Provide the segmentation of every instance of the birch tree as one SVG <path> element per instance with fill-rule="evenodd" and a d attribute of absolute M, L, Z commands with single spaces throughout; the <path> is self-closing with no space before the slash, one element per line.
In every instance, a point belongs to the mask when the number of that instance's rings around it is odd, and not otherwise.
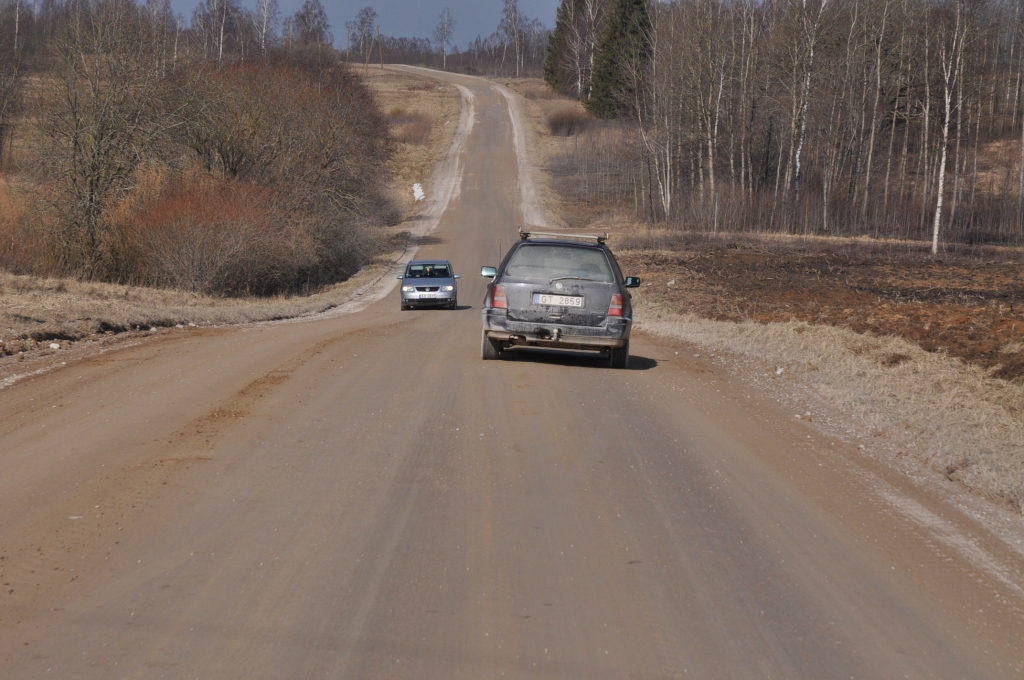
<path fill-rule="evenodd" d="M 21 0 L 13 0 L 13 2 L 0 7 L 0 77 L 0 166 L 5 158 L 5 150 L 11 142 L 15 120 L 20 108 L 22 81 L 22 65 L 25 43 L 21 33 L 23 8 Z"/>
<path fill-rule="evenodd" d="M 257 0 L 257 7 L 255 15 L 256 29 L 258 35 L 261 54 L 265 60 L 267 57 L 269 47 L 272 42 L 274 35 L 280 20 L 280 15 L 279 6 L 277 0 Z"/>
<path fill-rule="evenodd" d="M 455 25 L 455 21 L 449 8 L 445 7 L 438 19 L 438 23 L 434 32 L 434 40 L 442 53 L 442 65 L 443 69 L 447 68 L 446 62 L 448 49 L 452 42 L 453 34 Z"/>
<path fill-rule="evenodd" d="M 957 88 L 968 32 L 963 0 L 952 0 L 953 8 L 946 7 L 947 13 L 952 13 L 952 17 L 947 16 L 941 21 L 937 36 L 938 46 L 939 66 L 942 77 L 944 112 L 942 123 L 942 133 L 936 195 L 936 203 L 932 234 L 932 254 L 937 256 L 939 245 L 949 139 L 950 120 L 955 109 L 960 108 L 960 101 L 953 102 L 954 92 Z"/>
<path fill-rule="evenodd" d="M 511 44 L 513 49 L 513 55 L 515 59 L 515 76 L 519 77 L 521 73 L 524 51 L 526 18 L 519 9 L 518 0 L 504 0 L 502 18 L 499 24 L 499 32 L 505 37 L 506 45 Z"/>

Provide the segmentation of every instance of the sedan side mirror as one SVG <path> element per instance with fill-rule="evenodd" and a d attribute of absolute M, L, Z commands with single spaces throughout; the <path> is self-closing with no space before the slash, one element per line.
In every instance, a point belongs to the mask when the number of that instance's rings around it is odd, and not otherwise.
<path fill-rule="evenodd" d="M 460 279 L 461 277 L 461 275 L 459 274 L 455 274 L 453 278 L 456 279 Z"/>
<path fill-rule="evenodd" d="M 634 277 L 630 276 L 625 278 L 625 284 L 624 284 L 626 288 L 634 288 L 639 287 L 641 283 L 641 279 L 638 277 Z"/>
<path fill-rule="evenodd" d="M 483 266 L 481 269 L 481 276 L 493 279 L 496 278 L 497 272 L 495 267 L 487 266 Z"/>

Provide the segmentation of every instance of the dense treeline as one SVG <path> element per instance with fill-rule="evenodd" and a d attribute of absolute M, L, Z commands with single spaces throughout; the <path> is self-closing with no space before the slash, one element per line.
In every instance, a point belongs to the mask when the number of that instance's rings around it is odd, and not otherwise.
<path fill-rule="evenodd" d="M 274 0 L 263 0 L 255 13 L 242 9 L 235 0 L 204 0 L 186 30 L 164 0 L 94 0 L 87 2 L 49 0 L 30 12 L 17 0 L 0 5 L 0 137 L 6 149 L 0 183 L 0 263 L 15 271 L 174 287 L 217 294 L 270 294 L 314 288 L 350 276 L 373 254 L 379 225 L 395 221 L 397 212 L 386 192 L 391 142 L 387 124 L 372 94 L 329 45 L 329 26 L 319 0 L 308 0 L 280 34 Z"/>
<path fill-rule="evenodd" d="M 590 128 L 557 163 L 583 201 L 610 200 L 631 205 L 642 218 L 704 229 L 855 235 L 932 240 L 937 249 L 944 242 L 1024 242 L 1024 9 L 1009 0 L 676 0 L 668 3 L 637 0 L 562 0 L 544 74 L 550 85 L 582 101 L 594 115 L 614 122 Z"/>
<path fill-rule="evenodd" d="M 456 20 L 447 7 L 440 15 L 432 38 L 395 37 L 380 35 L 376 11 L 370 6 L 363 8 L 354 20 L 346 24 L 344 51 L 346 60 L 365 64 L 374 63 L 399 63 L 425 66 L 476 75 L 497 76 L 539 76 L 546 56 L 550 32 L 539 20 L 530 18 L 521 11 L 517 0 L 503 0 L 502 17 L 495 31 L 486 38 L 478 36 L 462 51 L 451 41 Z"/>

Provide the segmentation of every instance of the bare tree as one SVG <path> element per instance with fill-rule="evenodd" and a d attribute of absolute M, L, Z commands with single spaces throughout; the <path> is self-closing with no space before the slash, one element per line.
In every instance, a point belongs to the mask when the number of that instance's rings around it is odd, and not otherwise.
<path fill-rule="evenodd" d="M 128 0 L 113 0 L 104 4 L 82 5 L 57 36 L 52 47 L 53 77 L 46 83 L 38 125 L 48 147 L 44 165 L 58 184 L 54 203 L 63 216 L 55 236 L 63 266 L 91 277 L 101 275 L 109 255 L 109 226 L 104 213 L 128 188 L 134 171 L 158 138 L 177 121 L 171 86 L 153 71 L 153 28 Z"/>
<path fill-rule="evenodd" d="M 442 52 L 442 67 L 446 69 L 446 64 L 448 48 L 451 44 L 455 25 L 455 21 L 452 16 L 449 8 L 445 7 L 438 19 L 438 23 L 434 32 L 434 41 Z"/>
<path fill-rule="evenodd" d="M 502 18 L 499 24 L 499 32 L 505 38 L 505 46 L 512 44 L 515 61 L 515 76 L 520 77 L 524 53 L 524 44 L 526 40 L 525 29 L 527 20 L 520 10 L 518 4 L 518 0 L 504 0 L 504 4 Z"/>
<path fill-rule="evenodd" d="M 256 28 L 259 37 L 260 49 L 263 57 L 266 59 L 269 45 L 273 39 L 273 37 L 280 19 L 280 14 L 277 0 L 257 0 L 257 8 L 255 16 Z"/>
<path fill-rule="evenodd" d="M 377 12 L 370 5 L 360 10 L 355 20 L 346 25 L 349 33 L 357 39 L 359 44 L 359 50 L 362 56 L 364 63 L 368 64 L 373 45 L 373 38 L 378 16 Z"/>
<path fill-rule="evenodd" d="M 215 59 L 218 69 L 223 66 L 225 48 L 228 43 L 234 41 L 241 25 L 241 7 L 238 0 L 205 0 L 193 11 L 193 32 L 202 44 L 204 57 L 208 59 L 211 54 L 216 54 Z"/>
<path fill-rule="evenodd" d="M 963 9 L 963 0 L 952 0 L 954 7 L 951 11 L 953 17 L 942 17 L 937 37 L 943 90 L 944 114 L 942 124 L 942 137 L 936 196 L 936 205 L 933 225 L 932 250 L 933 256 L 938 253 L 942 213 L 951 117 L 954 109 L 960 110 L 961 101 L 953 102 L 953 95 L 960 77 L 963 54 L 968 32 L 967 21 Z"/>
<path fill-rule="evenodd" d="M 331 44 L 333 39 L 325 10 L 320 0 L 305 0 L 301 8 L 295 15 L 294 23 L 299 41 L 306 44 L 314 44 L 318 45 Z"/>
<path fill-rule="evenodd" d="M 5 151 L 13 136 L 14 123 L 20 107 L 22 80 L 22 66 L 25 42 L 21 35 L 22 0 L 15 0 L 11 3 L 0 7 L 0 81 L 0 166 L 4 161 Z"/>
<path fill-rule="evenodd" d="M 598 42 L 604 19 L 604 3 L 600 0 L 576 0 L 564 3 L 566 15 L 565 20 L 564 50 L 560 67 L 571 73 L 572 93 L 579 100 L 586 101 L 590 97 L 591 81 Z"/>

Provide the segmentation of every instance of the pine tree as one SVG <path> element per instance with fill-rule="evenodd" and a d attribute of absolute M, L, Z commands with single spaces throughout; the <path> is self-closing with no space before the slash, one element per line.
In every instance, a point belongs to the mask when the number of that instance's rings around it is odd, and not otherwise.
<path fill-rule="evenodd" d="M 649 38 L 651 29 L 651 23 L 646 0 L 616 0 L 609 15 L 605 30 L 599 45 L 593 73 L 591 98 L 586 103 L 588 110 L 597 117 L 608 119 L 618 116 L 633 97 L 635 89 L 635 76 L 642 71 L 650 57 L 651 51 Z"/>
<path fill-rule="evenodd" d="M 563 75 L 559 66 L 565 41 L 565 35 L 568 28 L 566 18 L 566 6 L 574 0 L 562 0 L 557 10 L 555 27 L 549 38 L 547 53 L 543 69 L 544 79 L 554 91 L 563 91 L 565 84 Z"/>

